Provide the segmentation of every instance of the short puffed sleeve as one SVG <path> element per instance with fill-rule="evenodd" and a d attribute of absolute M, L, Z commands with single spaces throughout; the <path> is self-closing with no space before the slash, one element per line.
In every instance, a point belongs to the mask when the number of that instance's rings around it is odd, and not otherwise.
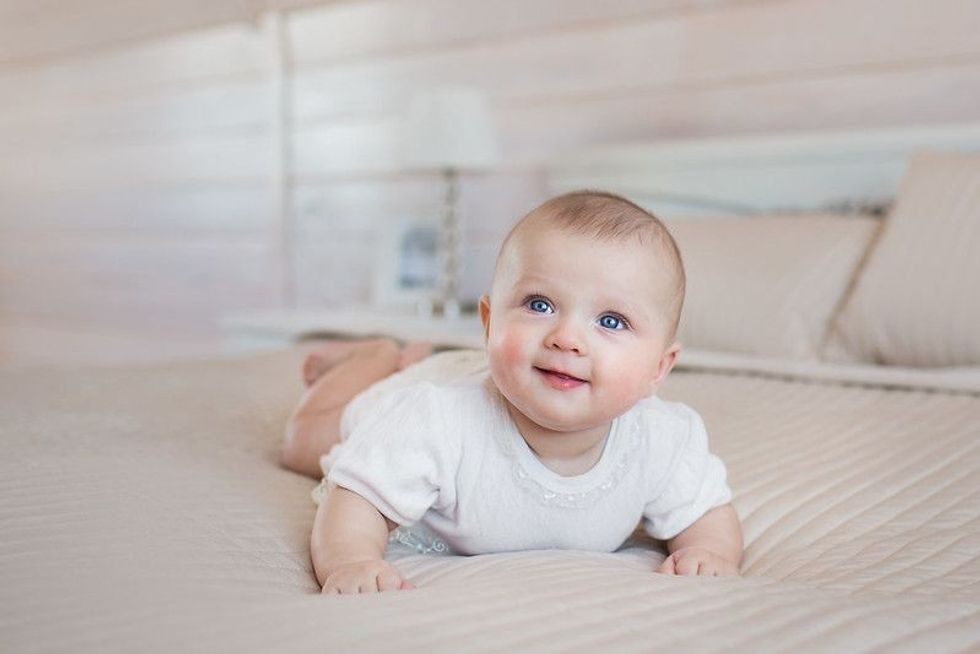
<path fill-rule="evenodd" d="M 671 403 L 675 414 L 673 422 L 675 432 L 667 438 L 667 442 L 673 443 L 673 451 L 669 455 L 670 464 L 664 477 L 659 480 L 653 494 L 653 499 L 646 504 L 643 515 L 643 525 L 647 534 L 656 539 L 667 540 L 674 537 L 695 522 L 708 511 L 731 501 L 732 494 L 726 480 L 727 476 L 726 468 L 720 459 L 709 451 L 707 434 L 702 419 L 695 411 L 680 403 Z"/>
<path fill-rule="evenodd" d="M 389 519 L 403 526 L 415 523 L 432 507 L 455 503 L 455 488 L 453 482 L 459 462 L 459 443 L 446 427 L 444 399 L 432 383 L 421 382 L 388 394 L 379 401 L 372 415 L 360 422 L 344 443 L 327 476 L 327 481 L 361 495 Z"/>

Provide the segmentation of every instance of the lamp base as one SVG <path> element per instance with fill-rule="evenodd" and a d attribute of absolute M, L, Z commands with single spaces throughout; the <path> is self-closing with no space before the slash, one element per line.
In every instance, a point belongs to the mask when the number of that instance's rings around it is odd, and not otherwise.
<path fill-rule="evenodd" d="M 434 317 L 448 319 L 456 319 L 460 317 L 461 313 L 461 307 L 459 301 L 455 299 L 448 299 L 434 298 L 425 300 L 419 301 L 418 306 L 418 310 L 419 314 L 425 317 Z"/>

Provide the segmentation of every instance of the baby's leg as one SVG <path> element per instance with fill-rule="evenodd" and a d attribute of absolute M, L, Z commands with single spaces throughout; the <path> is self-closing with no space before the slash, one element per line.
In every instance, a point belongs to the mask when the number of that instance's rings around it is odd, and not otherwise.
<path fill-rule="evenodd" d="M 353 350 L 367 341 L 332 340 L 321 343 L 309 351 L 304 360 L 302 367 L 303 380 L 306 387 L 310 387 L 327 371 L 349 356 Z"/>
<path fill-rule="evenodd" d="M 347 403 L 356 395 L 374 383 L 388 376 L 406 365 L 406 357 L 413 361 L 422 358 L 427 346 L 414 344 L 403 351 L 395 341 L 388 339 L 352 343 L 346 355 L 336 361 L 311 384 L 289 419 L 281 460 L 282 466 L 317 479 L 323 476 L 318 460 L 340 440 L 340 418 Z"/>
<path fill-rule="evenodd" d="M 431 355 L 433 351 L 433 345 L 428 342 L 423 342 L 409 342 L 402 348 L 399 361 L 399 370 L 403 369 Z"/>
<path fill-rule="evenodd" d="M 328 341 L 313 349 L 307 354 L 302 367 L 302 373 L 304 384 L 308 387 L 312 386 L 321 376 L 349 356 L 357 348 L 370 343 L 376 344 L 380 340 L 366 341 L 339 341 Z M 402 369 L 429 356 L 432 352 L 432 344 L 425 342 L 409 342 L 402 348 L 399 360 L 398 369 Z"/>
<path fill-rule="evenodd" d="M 353 343 L 346 355 L 318 377 L 306 391 L 288 421 L 281 459 L 282 466 L 318 479 L 323 475 L 319 465 L 319 458 L 330 450 L 339 440 L 340 417 L 347 402 L 364 389 L 398 370 L 401 349 L 395 341 L 386 339 Z"/>

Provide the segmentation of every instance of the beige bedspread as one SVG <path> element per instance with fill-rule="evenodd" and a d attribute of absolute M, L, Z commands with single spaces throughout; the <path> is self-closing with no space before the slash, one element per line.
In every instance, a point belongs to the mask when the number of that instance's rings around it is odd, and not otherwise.
<path fill-rule="evenodd" d="M 649 651 L 658 649 L 768 651 L 954 651 L 980 648 L 980 396 L 880 389 L 703 372 L 673 372 L 662 395 L 689 403 L 703 414 L 716 449 L 727 462 L 747 541 L 743 578 L 711 579 L 665 577 L 652 573 L 663 552 L 642 538 L 616 554 L 546 551 L 461 558 L 409 556 L 399 561 L 418 590 L 369 596 L 319 596 L 309 559 L 308 542 L 314 507 L 308 497 L 314 481 L 278 468 L 275 461 L 282 426 L 299 392 L 297 351 L 240 359 L 126 369 L 0 373 L 0 638 L 1 651 L 437 651 Z"/>

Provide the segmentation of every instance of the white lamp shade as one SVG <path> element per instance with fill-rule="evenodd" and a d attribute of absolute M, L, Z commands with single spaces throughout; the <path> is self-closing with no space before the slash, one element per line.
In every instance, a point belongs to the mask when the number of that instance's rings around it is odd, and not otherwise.
<path fill-rule="evenodd" d="M 419 93 L 412 99 L 404 134 L 404 151 L 405 163 L 412 168 L 474 170 L 491 167 L 499 161 L 499 150 L 495 128 L 485 95 L 476 89 L 462 88 L 441 88 Z"/>

